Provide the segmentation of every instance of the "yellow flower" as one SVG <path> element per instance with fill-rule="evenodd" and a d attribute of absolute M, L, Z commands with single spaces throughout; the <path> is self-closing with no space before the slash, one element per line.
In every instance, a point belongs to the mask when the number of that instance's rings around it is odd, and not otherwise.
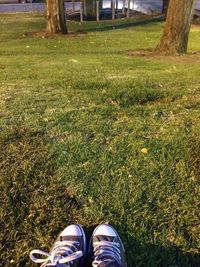
<path fill-rule="evenodd" d="M 143 154 L 147 154 L 148 153 L 148 149 L 146 148 L 142 148 L 141 151 Z"/>

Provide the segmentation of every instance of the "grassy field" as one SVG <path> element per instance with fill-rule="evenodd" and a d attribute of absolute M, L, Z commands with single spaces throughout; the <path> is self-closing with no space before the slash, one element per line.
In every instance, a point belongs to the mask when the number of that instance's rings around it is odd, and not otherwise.
<path fill-rule="evenodd" d="M 25 33 L 43 30 L 45 26 L 44 18 L 40 15 L 0 15 L 0 191 L 0 216 L 1 234 L 0 261 L 3 266 L 33 266 L 29 260 L 29 251 L 34 248 L 49 249 L 57 234 L 68 224 L 79 223 L 89 230 L 95 225 L 101 222 L 108 222 L 114 225 L 120 234 L 124 242 L 130 267 L 200 267 L 200 82 L 200 58 L 198 54 L 175 57 L 156 57 L 129 56 L 129 50 L 154 48 L 158 42 L 163 28 L 163 23 L 157 19 L 128 20 L 95 23 L 91 22 L 69 22 L 69 29 L 84 32 L 76 36 L 48 38 L 42 35 L 34 37 Z M 193 25 L 190 36 L 189 53 L 200 50 L 200 27 Z"/>

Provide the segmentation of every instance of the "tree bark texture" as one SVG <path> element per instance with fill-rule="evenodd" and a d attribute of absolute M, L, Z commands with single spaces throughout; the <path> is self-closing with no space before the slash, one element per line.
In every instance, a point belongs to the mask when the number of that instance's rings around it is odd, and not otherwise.
<path fill-rule="evenodd" d="M 156 49 L 157 52 L 159 52 L 167 54 L 178 54 L 185 53 L 187 52 L 188 40 L 191 22 L 193 12 L 193 8 L 195 0 L 170 0 L 167 15 L 164 31 L 161 39 Z"/>
<path fill-rule="evenodd" d="M 47 31 L 51 33 L 61 33 L 66 34 L 67 32 L 66 17 L 64 5 L 64 0 L 46 0 L 47 10 Z"/>

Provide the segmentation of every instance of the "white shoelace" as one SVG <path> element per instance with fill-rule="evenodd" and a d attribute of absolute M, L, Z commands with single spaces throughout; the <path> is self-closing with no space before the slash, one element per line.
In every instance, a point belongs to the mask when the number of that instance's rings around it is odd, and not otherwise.
<path fill-rule="evenodd" d="M 57 264 L 61 264 L 73 262 L 75 260 L 83 256 L 83 252 L 82 251 L 78 251 L 76 246 L 80 243 L 76 241 L 59 241 L 57 242 L 56 242 L 51 252 L 49 253 L 45 252 L 41 250 L 35 250 L 31 251 L 30 256 L 31 260 L 36 263 L 44 263 L 40 266 L 57 266 Z M 41 255 L 41 258 L 39 258 L 33 255 Z"/>
<path fill-rule="evenodd" d="M 93 267 L 96 267 L 101 263 L 106 260 L 107 261 L 117 261 L 120 265 L 121 263 L 120 248 L 120 244 L 115 242 L 104 241 L 100 241 L 98 242 L 94 242 L 93 247 L 94 245 L 94 257 L 93 264 L 92 262 Z"/>

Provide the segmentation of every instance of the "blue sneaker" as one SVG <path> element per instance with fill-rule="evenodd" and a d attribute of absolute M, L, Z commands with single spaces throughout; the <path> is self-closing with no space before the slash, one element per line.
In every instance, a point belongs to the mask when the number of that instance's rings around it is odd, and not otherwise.
<path fill-rule="evenodd" d="M 127 267 L 127 264 L 125 254 L 125 250 L 122 242 L 118 234 L 115 229 L 111 226 L 107 224 L 101 224 L 95 228 L 90 241 L 89 251 L 90 263 L 91 261 L 93 267 L 114 267 L 112 266 L 121 267 Z"/>
<path fill-rule="evenodd" d="M 78 225 L 70 225 L 63 230 L 58 237 L 49 253 L 45 252 L 41 250 L 34 250 L 30 252 L 30 257 L 33 262 L 42 264 L 41 267 L 53 266 L 62 267 L 79 267 L 83 266 L 84 261 L 86 254 L 87 249 L 86 244 L 86 239 L 84 231 L 82 227 Z"/>

